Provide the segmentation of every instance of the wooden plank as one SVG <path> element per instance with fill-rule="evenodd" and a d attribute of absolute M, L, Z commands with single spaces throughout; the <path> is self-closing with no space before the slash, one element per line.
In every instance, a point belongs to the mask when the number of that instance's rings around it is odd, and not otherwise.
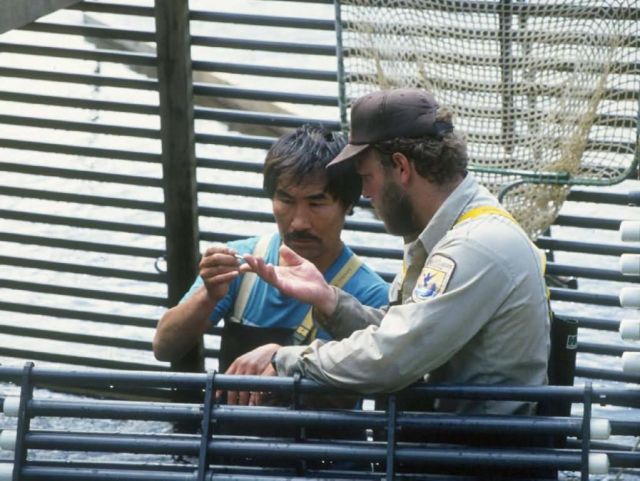
<path fill-rule="evenodd" d="M 165 203 L 165 223 L 167 254 L 168 300 L 169 306 L 175 306 L 191 285 L 197 274 L 197 265 L 199 257 L 199 236 L 198 223 L 194 121 L 188 0 L 155 0 L 157 59 L 157 69 L 160 99 L 162 155 Z M 172 365 L 175 369 L 200 371 L 204 369 L 203 345 L 201 340 L 198 346 L 181 361 Z"/>
<path fill-rule="evenodd" d="M 27 1 L 21 0 L 0 0 L 0 34 L 7 32 L 7 31 L 21 27 L 36 20 L 41 17 L 58 10 L 79 2 L 79 0 L 31 0 Z"/>

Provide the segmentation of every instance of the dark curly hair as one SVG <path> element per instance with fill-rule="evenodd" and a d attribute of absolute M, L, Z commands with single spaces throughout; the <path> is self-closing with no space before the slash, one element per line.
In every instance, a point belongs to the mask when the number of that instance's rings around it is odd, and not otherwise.
<path fill-rule="evenodd" d="M 423 177 L 432 182 L 439 184 L 446 184 L 458 175 L 466 175 L 468 159 L 465 139 L 459 134 L 451 130 L 440 137 L 429 136 L 417 138 L 397 138 L 373 144 L 373 148 L 381 153 L 381 162 L 386 167 L 393 165 L 391 158 L 392 154 L 398 152 L 403 154 L 414 163 L 417 172 Z M 452 113 L 447 109 L 442 107 L 437 111 L 436 120 L 451 122 Z"/>
<path fill-rule="evenodd" d="M 273 200 L 278 183 L 282 178 L 288 185 L 300 183 L 307 179 L 313 179 L 320 175 L 327 175 L 327 183 L 325 191 L 340 202 L 346 208 L 355 205 L 361 194 L 361 179 L 352 163 L 341 163 L 327 170 L 326 165 L 336 157 L 346 144 L 345 136 L 339 132 L 331 132 L 321 126 L 305 124 L 294 131 L 279 138 L 272 146 L 266 156 L 263 169 L 263 190 Z"/>

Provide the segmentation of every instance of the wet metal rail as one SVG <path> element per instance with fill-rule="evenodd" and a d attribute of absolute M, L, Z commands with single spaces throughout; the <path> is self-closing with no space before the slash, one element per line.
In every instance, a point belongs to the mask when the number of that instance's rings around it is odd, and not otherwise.
<path fill-rule="evenodd" d="M 29 362 L 23 368 L 0 367 L 0 381 L 20 384 L 20 396 L 1 399 L 4 415 L 17 418 L 15 430 L 4 430 L 0 436 L 0 446 L 15 452 L 13 463 L 5 462 L 0 466 L 1 480 L 16 472 L 19 479 L 122 479 L 242 479 L 251 475 L 255 479 L 372 479 L 431 479 L 434 474 L 456 475 L 461 479 L 470 474 L 506 472 L 523 476 L 537 468 L 578 471 L 584 481 L 590 473 L 607 472 L 611 458 L 590 443 L 605 440 L 619 428 L 638 435 L 638 426 L 632 427 L 591 418 L 592 403 L 640 407 L 640 391 L 632 388 L 552 387 L 440 386 L 418 385 L 398 394 L 388 395 L 386 411 L 318 410 L 301 407 L 302 395 L 321 392 L 339 396 L 344 393 L 300 378 L 271 378 L 227 376 L 223 375 L 134 372 L 70 371 L 35 367 Z M 470 416 L 399 411 L 395 401 L 398 396 L 477 399 L 570 401 L 582 404 L 582 415 L 569 417 L 555 416 L 518 417 L 479 415 Z M 200 404 L 142 403 L 129 401 L 67 400 L 40 400 L 34 397 L 34 386 L 60 384 L 81 387 L 118 387 L 189 388 L 198 390 L 203 400 Z M 123 419 L 146 421 L 197 421 L 202 425 L 200 434 L 187 435 L 136 433 L 54 431 L 31 428 L 31 420 L 41 417 Z M 63 463 L 31 461 L 27 453 L 32 450 L 45 451 L 151 454 L 174 456 L 160 470 L 146 463 L 78 462 L 69 460 Z M 473 447 L 450 439 L 451 434 L 502 435 L 506 432 L 511 436 L 521 435 L 530 440 L 535 435 L 574 440 L 575 447 L 562 449 L 512 445 L 489 447 Z M 291 395 L 289 407 L 248 407 L 217 405 L 213 393 L 218 389 L 257 389 Z M 307 437 L 307 429 L 346 425 L 379 433 L 375 439 L 358 436 L 337 440 Z M 278 426 L 277 437 L 267 438 L 217 433 L 221 423 L 231 423 L 235 426 Z M 617 467 L 640 460 L 640 454 L 610 448 Z M 429 444 L 395 440 L 395 435 L 413 431 L 431 434 Z M 331 461 L 357 462 L 346 469 L 326 469 Z M 257 473 L 254 467 L 275 457 L 286 464 L 279 466 L 264 465 Z M 320 461 L 323 466 L 299 466 L 299 459 Z M 189 456 L 194 462 L 177 461 L 176 456 Z M 160 472 L 173 473 L 170 477 L 160 478 Z M 285 434 L 290 427 L 294 434 Z"/>

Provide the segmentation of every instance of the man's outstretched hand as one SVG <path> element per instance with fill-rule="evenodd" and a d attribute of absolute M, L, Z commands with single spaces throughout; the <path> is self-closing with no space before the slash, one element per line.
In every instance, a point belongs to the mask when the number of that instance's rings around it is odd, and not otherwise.
<path fill-rule="evenodd" d="M 272 368 L 271 361 L 273 355 L 281 346 L 274 343 L 270 343 L 259 347 L 235 359 L 224 374 L 235 375 L 250 375 L 277 376 L 277 372 Z M 247 392 L 229 391 L 227 394 L 227 403 L 234 405 L 259 405 L 263 404 L 264 398 L 264 393 L 260 392 Z M 216 391 L 216 397 L 220 397 L 222 391 Z"/>
<path fill-rule="evenodd" d="M 330 315 L 335 310 L 337 299 L 335 291 L 325 280 L 323 275 L 314 264 L 300 256 L 285 245 L 281 245 L 280 250 L 282 265 L 278 266 L 266 264 L 263 258 L 245 255 L 246 265 L 241 267 L 242 271 L 253 271 L 267 282 L 280 290 L 284 294 L 297 299 L 302 302 L 311 304 L 324 315 Z"/>

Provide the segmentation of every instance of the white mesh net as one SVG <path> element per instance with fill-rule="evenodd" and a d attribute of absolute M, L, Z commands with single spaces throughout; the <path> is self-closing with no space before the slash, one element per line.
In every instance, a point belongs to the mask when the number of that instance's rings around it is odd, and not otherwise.
<path fill-rule="evenodd" d="M 455 127 L 466 135 L 472 169 L 495 194 L 516 181 L 534 182 L 510 188 L 502 201 L 534 239 L 551 224 L 569 191 L 567 184 L 610 184 L 624 180 L 633 164 L 638 145 L 638 110 L 640 86 L 640 6 L 636 0 L 588 0 L 568 2 L 556 0 L 510 1 L 400 0 L 342 0 L 341 6 L 346 95 L 350 100 L 380 88 L 418 86 L 432 91 L 439 102 L 453 109 Z"/>

